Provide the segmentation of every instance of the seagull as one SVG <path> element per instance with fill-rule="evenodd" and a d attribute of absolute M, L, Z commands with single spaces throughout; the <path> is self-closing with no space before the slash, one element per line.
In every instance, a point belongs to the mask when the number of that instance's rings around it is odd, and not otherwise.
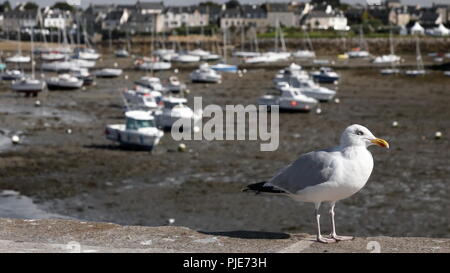
<path fill-rule="evenodd" d="M 295 161 L 284 168 L 268 181 L 252 184 L 243 189 L 244 192 L 267 193 L 286 195 L 297 201 L 314 203 L 317 226 L 317 241 L 323 243 L 331 243 L 355 239 L 351 236 L 338 236 L 335 229 L 334 210 L 336 202 L 349 197 L 356 193 L 364 187 L 370 176 L 373 169 L 373 161 L 372 154 L 367 148 L 372 145 L 377 145 L 382 147 L 389 148 L 387 140 L 375 137 L 365 126 L 355 124 L 346 128 L 340 137 L 340 145 L 336 147 L 310 152 L 302 155 Z M 332 224 L 332 232 L 329 238 L 323 237 L 320 230 L 320 220 L 319 207 L 326 202 L 330 204 L 330 213 Z"/>

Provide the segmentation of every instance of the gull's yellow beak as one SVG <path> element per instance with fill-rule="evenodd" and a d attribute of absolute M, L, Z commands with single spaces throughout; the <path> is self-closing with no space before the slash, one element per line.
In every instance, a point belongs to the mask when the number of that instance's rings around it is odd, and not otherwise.
<path fill-rule="evenodd" d="M 386 140 L 378 138 L 374 138 L 376 139 L 369 140 L 373 143 L 382 147 L 388 148 L 389 150 L 389 144 Z"/>

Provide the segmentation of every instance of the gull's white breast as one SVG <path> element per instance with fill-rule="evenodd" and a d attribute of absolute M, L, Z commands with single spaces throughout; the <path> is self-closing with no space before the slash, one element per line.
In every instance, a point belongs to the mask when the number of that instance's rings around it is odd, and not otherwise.
<path fill-rule="evenodd" d="M 332 202 L 347 198 L 362 189 L 367 182 L 373 169 L 373 158 L 370 152 L 364 147 L 349 147 L 337 152 L 333 153 L 334 161 L 334 171 L 330 178 L 327 182 L 305 188 L 294 195 L 290 196 L 298 201 L 309 202 Z"/>

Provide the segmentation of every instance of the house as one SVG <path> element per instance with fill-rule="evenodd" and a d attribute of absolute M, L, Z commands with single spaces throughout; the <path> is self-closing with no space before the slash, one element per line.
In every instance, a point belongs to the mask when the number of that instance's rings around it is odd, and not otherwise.
<path fill-rule="evenodd" d="M 344 14 L 348 21 L 349 26 L 350 25 L 354 25 L 361 24 L 362 22 L 362 18 L 364 11 L 364 7 L 355 5 L 347 9 Z"/>
<path fill-rule="evenodd" d="M 433 4 L 433 8 L 437 14 L 438 13 L 441 17 L 442 23 L 445 24 L 449 22 L 450 22 L 450 4 L 448 5 L 441 4 L 439 5 Z"/>
<path fill-rule="evenodd" d="M 105 19 L 109 13 L 115 9 L 115 5 L 94 5 L 90 4 L 88 8 L 83 12 L 82 17 L 85 24 L 87 28 L 87 32 L 92 35 L 95 32 L 101 32 L 102 30 L 102 24 Z"/>
<path fill-rule="evenodd" d="M 10 10 L 9 6 L 4 3 L 0 4 L 0 29 L 4 28 L 2 27 L 3 25 L 4 13 L 9 11 Z"/>
<path fill-rule="evenodd" d="M 419 21 L 421 25 L 427 28 L 433 27 L 441 24 L 442 22 L 441 14 L 437 13 L 435 9 L 431 8 L 429 9 L 422 9 L 420 16 L 418 21 Z"/>
<path fill-rule="evenodd" d="M 241 8 L 242 15 L 243 21 L 244 26 L 248 27 L 261 28 L 268 26 L 270 23 L 267 16 L 267 12 L 260 6 L 256 5 L 242 5 Z"/>
<path fill-rule="evenodd" d="M 258 5 L 240 5 L 240 6 L 224 10 L 221 16 L 220 23 L 220 27 L 223 29 L 231 27 L 249 27 L 262 28 L 266 27 L 270 25 L 270 21 L 268 19 L 266 10 L 262 7 Z"/>
<path fill-rule="evenodd" d="M 152 14 L 158 14 L 158 15 L 162 13 L 164 9 L 164 5 L 163 2 L 143 2 L 137 1 L 135 7 L 138 12 L 143 15 Z"/>
<path fill-rule="evenodd" d="M 240 27 L 244 25 L 244 19 L 242 15 L 241 8 L 239 7 L 235 7 L 233 8 L 229 8 L 224 10 L 221 15 L 220 22 L 220 27 L 221 29 L 225 29 L 233 27 Z"/>
<path fill-rule="evenodd" d="M 343 31 L 347 31 L 350 29 L 347 19 L 342 11 L 332 9 L 330 5 L 324 10 L 315 10 L 315 9 L 310 12 L 302 19 L 301 23 L 305 28 L 312 29 L 316 29 L 325 30 L 330 29 Z"/>
<path fill-rule="evenodd" d="M 389 9 L 396 8 L 400 8 L 402 5 L 400 0 L 386 0 L 385 3 L 386 8 Z"/>
<path fill-rule="evenodd" d="M 38 26 L 37 14 L 37 10 L 26 10 L 14 9 L 4 13 L 2 30 L 7 31 L 16 31 L 22 28 L 32 28 Z"/>
<path fill-rule="evenodd" d="M 102 30 L 109 30 L 120 29 L 128 20 L 130 16 L 130 12 L 128 8 L 124 8 L 118 9 L 117 7 L 117 9 L 110 11 L 102 22 Z"/>
<path fill-rule="evenodd" d="M 209 24 L 209 14 L 201 10 L 196 6 L 179 6 L 177 7 L 168 7 L 164 10 L 163 19 L 164 31 L 172 29 L 186 26 L 193 27 L 205 26 Z"/>
<path fill-rule="evenodd" d="M 50 28 L 63 29 L 71 25 L 73 21 L 71 15 L 64 11 L 63 10 L 46 8 L 42 13 L 42 18 L 43 24 L 45 28 Z"/>
<path fill-rule="evenodd" d="M 399 26 L 404 26 L 408 24 L 410 20 L 411 19 L 407 9 L 404 5 L 403 7 L 398 8 L 394 8 L 390 10 L 389 17 L 389 22 L 394 25 Z"/>
<path fill-rule="evenodd" d="M 210 4 L 200 3 L 198 7 L 200 13 L 204 14 L 208 14 L 208 20 L 209 20 L 208 24 L 215 25 L 220 25 L 220 20 L 222 12 L 222 6 L 218 4 Z"/>
<path fill-rule="evenodd" d="M 275 27 L 279 24 L 280 26 L 291 27 L 298 26 L 298 18 L 294 11 L 295 8 L 289 3 L 264 3 L 263 6 L 267 13 L 267 19 L 270 26 Z"/>

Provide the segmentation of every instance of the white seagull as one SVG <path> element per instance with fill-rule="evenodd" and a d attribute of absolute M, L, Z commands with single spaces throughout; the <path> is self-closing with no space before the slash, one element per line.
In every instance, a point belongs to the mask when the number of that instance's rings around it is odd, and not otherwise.
<path fill-rule="evenodd" d="M 350 236 L 338 236 L 335 229 L 334 212 L 335 203 L 340 200 L 350 197 L 364 187 L 370 176 L 373 168 L 373 159 L 368 147 L 375 144 L 384 147 L 389 148 L 388 142 L 382 139 L 375 137 L 366 127 L 355 124 L 346 128 L 342 134 L 340 140 L 340 145 L 336 147 L 307 153 L 302 155 L 295 161 L 284 168 L 271 179 L 269 181 L 252 184 L 247 186 L 243 191 L 274 193 L 287 195 L 297 201 L 314 203 L 317 225 L 317 242 L 328 243 L 346 240 L 350 240 L 354 238 Z M 326 238 L 321 235 L 320 228 L 320 218 L 319 209 L 322 202 L 330 202 L 330 212 L 332 223 L 332 231 L 330 238 Z"/>

